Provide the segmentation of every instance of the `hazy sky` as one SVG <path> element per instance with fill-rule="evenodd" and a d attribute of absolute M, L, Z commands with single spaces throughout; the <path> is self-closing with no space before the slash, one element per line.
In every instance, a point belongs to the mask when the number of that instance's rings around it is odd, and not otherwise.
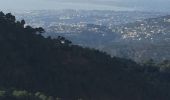
<path fill-rule="evenodd" d="M 49 9 L 99 9 L 104 10 L 108 9 L 113 10 L 153 10 L 158 11 L 162 10 L 166 11 L 170 10 L 170 0 L 0 0 L 0 9 L 3 10 L 12 10 L 10 9 L 19 10 L 32 10 Z"/>

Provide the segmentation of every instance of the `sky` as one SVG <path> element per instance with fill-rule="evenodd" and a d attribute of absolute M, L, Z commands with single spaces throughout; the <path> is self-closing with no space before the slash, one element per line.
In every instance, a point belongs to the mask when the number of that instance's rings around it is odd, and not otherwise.
<path fill-rule="evenodd" d="M 154 11 L 164 11 L 169 12 L 170 8 L 169 3 L 170 5 L 170 0 L 0 0 L 0 9 L 3 10 L 37 10 L 54 9 L 77 9 L 94 10 L 137 10 Z"/>

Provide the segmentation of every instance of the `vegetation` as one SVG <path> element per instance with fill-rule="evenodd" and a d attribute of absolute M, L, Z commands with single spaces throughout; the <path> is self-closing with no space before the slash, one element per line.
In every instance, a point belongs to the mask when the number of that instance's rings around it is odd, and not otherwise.
<path fill-rule="evenodd" d="M 0 90 L 0 99 L 3 100 L 60 100 L 62 99 L 58 97 L 48 96 L 43 93 L 39 92 L 32 93 L 25 90 L 21 90 L 11 89 L 5 89 L 3 90 L 4 89 Z"/>
<path fill-rule="evenodd" d="M 153 100 L 169 100 L 170 96 L 170 81 L 169 77 L 170 75 L 169 71 L 161 71 L 160 68 L 150 64 L 140 65 L 130 60 L 123 59 L 121 58 L 111 57 L 105 53 L 97 50 L 87 48 L 83 48 L 79 46 L 71 44 L 71 41 L 59 36 L 57 39 L 45 38 L 39 33 L 44 32 L 43 28 L 33 28 L 30 26 L 25 26 L 25 21 L 16 21 L 14 16 L 10 14 L 5 14 L 1 12 L 0 15 L 0 87 L 3 89 L 0 92 L 0 96 L 5 100 L 57 100 L 62 97 L 62 100 L 73 100 L 77 99 L 90 100 Z M 165 66 L 165 62 L 159 66 Z M 26 91 L 17 91 L 19 90 L 28 90 Z M 60 97 L 59 98 L 55 99 L 56 97 Z"/>

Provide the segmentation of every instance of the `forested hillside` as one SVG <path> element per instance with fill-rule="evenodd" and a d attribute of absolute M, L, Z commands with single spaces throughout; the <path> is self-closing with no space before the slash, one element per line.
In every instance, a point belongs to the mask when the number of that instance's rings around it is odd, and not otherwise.
<path fill-rule="evenodd" d="M 20 21 L 16 21 L 14 16 L 9 13 L 7 15 L 0 11 L 0 89 L 4 91 L 0 91 L 0 97 L 5 98 L 4 100 L 58 100 L 57 96 L 63 100 L 73 100 L 82 98 L 84 100 L 169 100 L 170 96 L 170 79 L 169 62 L 167 61 L 159 65 L 155 65 L 151 62 L 148 62 L 144 65 L 140 65 L 130 60 L 119 58 L 112 57 L 103 52 L 96 50 L 87 48 L 83 48 L 79 46 L 71 44 L 71 41 L 59 36 L 57 39 L 45 38 L 39 33 L 45 32 L 43 28 L 33 28 L 30 26 L 26 26 L 24 20 Z M 42 93 L 52 97 L 45 98 L 47 97 L 42 96 L 43 99 L 39 99 L 39 95 Z M 40 94 L 33 95 L 38 91 Z M 162 66 L 161 68 L 158 66 Z"/>

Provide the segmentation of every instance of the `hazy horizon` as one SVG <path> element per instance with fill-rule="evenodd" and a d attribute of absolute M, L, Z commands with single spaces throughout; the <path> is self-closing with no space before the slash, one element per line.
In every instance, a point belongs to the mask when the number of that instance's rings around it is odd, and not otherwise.
<path fill-rule="evenodd" d="M 76 9 L 93 10 L 105 10 L 126 11 L 132 11 L 136 10 L 143 11 L 159 11 L 169 12 L 170 6 L 169 7 L 170 1 L 168 0 L 149 0 L 151 1 L 143 0 L 105 0 L 0 0 L 0 9 L 3 10 L 24 10 L 40 10 L 57 9 Z"/>

